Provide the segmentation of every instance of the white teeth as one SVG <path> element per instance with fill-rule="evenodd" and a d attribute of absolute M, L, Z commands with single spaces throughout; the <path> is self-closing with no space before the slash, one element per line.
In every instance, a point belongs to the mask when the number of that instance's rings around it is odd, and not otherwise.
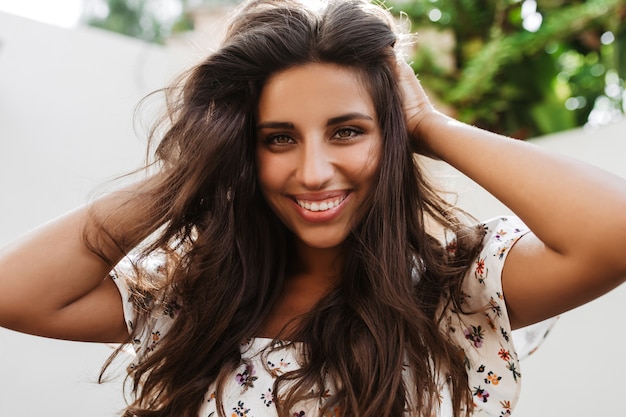
<path fill-rule="evenodd" d="M 299 206 L 308 210 L 315 212 L 322 211 L 326 211 L 333 208 L 338 206 L 344 200 L 344 196 L 333 201 L 324 201 L 320 203 L 316 202 L 307 202 L 299 200 L 296 200 Z"/>

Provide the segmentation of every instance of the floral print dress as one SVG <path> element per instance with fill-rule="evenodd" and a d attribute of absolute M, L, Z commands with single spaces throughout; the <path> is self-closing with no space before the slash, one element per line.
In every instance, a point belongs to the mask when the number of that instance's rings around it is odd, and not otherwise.
<path fill-rule="evenodd" d="M 463 308 L 473 314 L 462 314 L 450 306 L 444 313 L 443 330 L 456 345 L 463 349 L 470 387 L 475 405 L 473 417 L 503 417 L 511 414 L 519 395 L 521 379 L 519 360 L 521 355 L 516 350 L 502 292 L 501 273 L 507 254 L 516 241 L 529 230 L 517 217 L 500 217 L 483 224 L 485 234 L 482 251 L 466 274 L 463 285 Z M 274 380 L 282 374 L 298 368 L 301 352 L 299 343 L 289 343 L 284 346 L 278 346 L 281 342 L 263 338 L 252 338 L 241 345 L 241 365 L 229 380 L 224 388 L 222 398 L 226 415 L 232 417 L 276 417 Z M 133 347 L 136 353 L 135 363 L 151 353 L 158 345 L 160 339 L 168 330 L 180 306 L 175 300 L 171 300 L 142 327 Z M 522 340 L 524 354 L 533 349 L 547 333 L 550 323 L 515 332 L 515 340 Z M 342 411 L 335 409 L 323 416 L 319 413 L 324 402 L 323 398 L 302 403 L 302 408 L 294 411 L 294 417 L 339 417 Z M 125 281 L 114 271 L 111 275 L 120 290 L 124 303 L 124 312 L 129 328 L 133 326 L 135 314 Z M 209 387 L 199 413 L 199 417 L 217 417 L 214 387 Z M 451 399 L 445 384 L 441 384 L 441 406 L 436 415 L 440 417 L 452 416 Z M 151 267 L 158 273 L 161 266 L 156 263 Z"/>

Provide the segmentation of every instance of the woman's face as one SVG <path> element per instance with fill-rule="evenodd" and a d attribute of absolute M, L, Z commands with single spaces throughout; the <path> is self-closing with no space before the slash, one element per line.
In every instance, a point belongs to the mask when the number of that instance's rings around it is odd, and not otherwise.
<path fill-rule="evenodd" d="M 261 93 L 258 110 L 257 139 L 257 152 L 259 181 L 266 200 L 283 223 L 306 245 L 316 248 L 334 248 L 342 243 L 358 220 L 356 214 L 364 201 L 378 168 L 382 146 L 381 134 L 373 101 L 354 70 L 325 63 L 315 63 L 295 67 L 274 74 L 266 83 Z"/>

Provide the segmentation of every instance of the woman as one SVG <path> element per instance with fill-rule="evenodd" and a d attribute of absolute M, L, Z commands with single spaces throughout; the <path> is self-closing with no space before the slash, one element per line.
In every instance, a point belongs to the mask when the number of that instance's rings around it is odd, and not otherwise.
<path fill-rule="evenodd" d="M 526 143 L 514 141 L 456 122 L 435 111 L 408 66 L 398 59 L 400 39 L 387 12 L 364 1 L 332 1 L 327 4 L 286 0 L 248 2 L 238 13 L 221 48 L 196 67 L 170 93 L 168 116 L 152 133 L 164 132 L 156 151 L 156 172 L 140 183 L 110 194 L 39 228 L 3 250 L 0 257 L 0 325 L 28 333 L 73 340 L 132 343 L 139 354 L 129 369 L 136 397 L 125 412 L 127 416 L 270 415 L 422 416 L 507 415 L 512 411 L 519 389 L 519 371 L 509 331 L 561 313 L 598 296 L 625 281 L 626 265 L 620 250 L 626 240 L 626 219 L 619 218 L 626 206 L 626 182 L 593 168 L 549 154 Z M 441 159 L 471 177 L 506 204 L 521 218 L 501 218 L 478 226 L 438 196 L 415 161 L 413 151 Z M 562 182 L 544 181 L 558 175 Z M 41 303 L 26 303 L 35 296 Z"/>

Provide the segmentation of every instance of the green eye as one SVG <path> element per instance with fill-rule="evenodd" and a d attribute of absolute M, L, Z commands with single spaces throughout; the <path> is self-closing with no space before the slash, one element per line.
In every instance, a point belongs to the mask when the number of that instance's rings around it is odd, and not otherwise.
<path fill-rule="evenodd" d="M 281 145 L 285 145 L 293 143 L 293 141 L 291 137 L 285 135 L 279 134 L 281 135 L 274 135 L 269 137 L 267 141 L 268 144 Z"/>
<path fill-rule="evenodd" d="M 354 128 L 343 128 L 336 131 L 335 136 L 340 139 L 350 139 L 355 137 L 363 133 L 363 132 Z"/>

